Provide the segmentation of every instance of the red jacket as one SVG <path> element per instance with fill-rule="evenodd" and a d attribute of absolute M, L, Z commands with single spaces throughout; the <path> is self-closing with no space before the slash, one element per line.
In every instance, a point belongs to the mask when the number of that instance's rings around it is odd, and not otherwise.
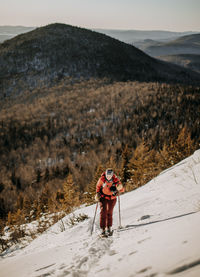
<path fill-rule="evenodd" d="M 110 189 L 111 187 L 115 189 L 117 185 L 121 184 L 120 180 L 114 175 L 113 176 L 111 181 L 109 183 L 107 180 L 105 176 L 105 171 L 101 176 L 97 183 L 96 188 L 96 193 L 101 192 L 101 197 L 103 197 L 107 199 L 111 199 L 111 200 L 116 198 L 116 195 L 113 195 L 114 192 Z M 120 192 L 124 192 L 124 188 L 120 190 Z"/>

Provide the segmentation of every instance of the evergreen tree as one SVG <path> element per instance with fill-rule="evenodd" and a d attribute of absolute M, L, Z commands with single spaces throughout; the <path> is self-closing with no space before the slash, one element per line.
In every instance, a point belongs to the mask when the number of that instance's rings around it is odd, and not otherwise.
<path fill-rule="evenodd" d="M 7 219 L 7 224 L 5 225 L 11 226 L 13 223 L 13 217 L 11 211 L 9 211 Z"/>
<path fill-rule="evenodd" d="M 45 173 L 44 179 L 47 181 L 49 181 L 50 173 L 48 168 L 46 168 Z"/>
<path fill-rule="evenodd" d="M 17 204 L 17 209 L 23 209 L 24 199 L 23 195 L 24 194 L 20 193 L 17 198 L 17 202 L 16 206 Z"/>
<path fill-rule="evenodd" d="M 145 168 L 145 162 L 147 159 L 149 151 L 149 149 L 146 145 L 144 141 L 143 140 L 135 150 L 131 159 L 130 160 L 128 167 L 129 169 L 131 180 L 129 183 L 129 186 L 125 189 L 127 190 L 131 190 L 140 186 L 144 184 L 144 180 L 145 174 L 144 170 Z"/>
<path fill-rule="evenodd" d="M 32 206 L 31 215 L 31 219 L 33 219 L 33 220 L 37 218 L 38 212 L 38 201 L 36 200 L 35 199 Z"/>
<path fill-rule="evenodd" d="M 19 208 L 17 211 L 13 216 L 14 223 L 19 226 L 24 223 L 24 217 L 23 213 Z"/>
<path fill-rule="evenodd" d="M 48 185 L 46 185 L 42 192 L 42 193 L 39 199 L 38 212 L 41 216 L 42 213 L 46 213 L 50 210 L 49 209 L 48 205 L 50 196 L 50 192 L 47 186 Z"/>
<path fill-rule="evenodd" d="M 105 170 L 102 165 L 99 165 L 97 168 L 92 181 L 86 188 L 86 190 L 84 194 L 84 202 L 88 203 L 86 204 L 91 204 L 95 202 L 95 201 L 94 197 L 95 199 L 96 189 L 96 185 L 98 181 L 101 176 L 101 175 L 104 171 Z"/>
<path fill-rule="evenodd" d="M 38 184 L 41 180 L 41 174 L 42 172 L 40 168 L 37 168 L 36 173 L 36 181 Z"/>
<path fill-rule="evenodd" d="M 106 164 L 106 168 L 112 168 L 115 173 L 118 174 L 119 174 L 115 160 L 112 155 L 109 160 Z"/>
<path fill-rule="evenodd" d="M 164 161 L 163 168 L 164 169 L 177 163 L 186 157 L 190 156 L 194 151 L 196 148 L 195 142 L 191 139 L 191 136 L 189 132 L 185 126 L 180 132 L 175 140 L 171 140 L 169 144 L 170 145 L 165 144 L 160 152 L 161 155 Z"/>
<path fill-rule="evenodd" d="M 129 166 L 128 168 L 128 166 L 131 155 L 131 152 L 128 146 L 129 145 L 126 145 L 124 151 L 122 153 L 122 159 L 121 172 L 120 177 L 121 175 L 121 180 L 124 186 L 126 184 L 127 180 L 131 179 L 130 178 Z"/>
<path fill-rule="evenodd" d="M 0 198 L 0 218 L 3 218 L 1 219 L 6 218 L 7 213 L 6 210 L 4 200 L 3 198 Z"/>
<path fill-rule="evenodd" d="M 187 128 L 185 126 L 180 132 L 175 143 L 176 153 L 177 159 L 176 157 L 176 162 L 178 162 L 186 157 L 190 155 L 194 152 L 195 148 L 195 144 L 193 140 L 191 139 L 191 135 Z"/>
<path fill-rule="evenodd" d="M 30 198 L 26 195 L 25 194 L 23 201 L 23 212 L 27 220 L 30 220 L 29 216 L 30 217 L 31 208 L 32 210 L 31 202 Z"/>
<path fill-rule="evenodd" d="M 64 195 L 63 205 L 64 210 L 68 213 L 72 211 L 74 207 L 78 206 L 80 203 L 80 193 L 76 187 L 74 183 L 73 178 L 71 174 L 70 173 L 67 177 L 67 178 L 63 185 Z"/>

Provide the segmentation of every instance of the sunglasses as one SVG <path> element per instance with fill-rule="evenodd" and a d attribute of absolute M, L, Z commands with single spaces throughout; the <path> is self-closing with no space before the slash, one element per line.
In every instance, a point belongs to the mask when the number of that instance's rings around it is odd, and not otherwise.
<path fill-rule="evenodd" d="M 111 170 L 107 170 L 106 173 L 108 175 L 113 175 L 113 171 Z"/>

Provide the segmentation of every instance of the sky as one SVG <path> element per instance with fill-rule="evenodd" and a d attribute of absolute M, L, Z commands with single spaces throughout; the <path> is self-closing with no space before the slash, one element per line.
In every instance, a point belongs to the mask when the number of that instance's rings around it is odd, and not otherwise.
<path fill-rule="evenodd" d="M 90 28 L 116 29 L 149 30 L 187 31 L 200 31 L 200 0 L 115 0 L 0 0 L 0 25 L 12 25 L 35 26 L 40 27 L 52 23 L 59 22 L 81 27 Z"/>

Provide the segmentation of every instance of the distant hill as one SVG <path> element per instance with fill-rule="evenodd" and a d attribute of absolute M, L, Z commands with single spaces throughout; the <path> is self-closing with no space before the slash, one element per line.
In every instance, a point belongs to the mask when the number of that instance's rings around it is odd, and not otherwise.
<path fill-rule="evenodd" d="M 176 64 L 182 66 L 183 66 L 192 70 L 200 73 L 200 55 L 190 54 L 182 54 L 178 55 L 172 55 L 157 57 L 165 61 Z"/>
<path fill-rule="evenodd" d="M 95 78 L 108 78 L 111 80 L 124 81 L 128 80 L 151 81 L 174 82 L 181 82 L 192 83 L 200 81 L 200 76 L 177 66 L 153 59 L 135 47 L 124 43 L 99 33 L 85 29 L 63 24 L 52 24 L 47 26 L 39 28 L 25 34 L 19 35 L 10 40 L 6 41 L 0 45 L 0 62 L 1 66 L 0 79 L 0 86 L 1 96 L 20 93 L 27 90 L 42 86 L 50 86 L 65 77 L 73 78 L 75 80 L 82 78 L 86 79 Z"/>
<path fill-rule="evenodd" d="M 134 46 L 138 48 L 146 53 L 150 47 L 158 47 L 162 46 L 163 43 L 162 42 L 150 39 L 146 39 L 144 40 L 136 41 L 134 44 Z"/>
<path fill-rule="evenodd" d="M 135 44 L 135 42 L 151 39 L 150 40 L 166 41 L 173 40 L 177 38 L 186 35 L 193 34 L 195 33 L 191 31 L 187 32 L 174 32 L 158 30 L 153 31 L 143 30 L 125 30 L 99 29 L 95 29 L 93 30 L 107 35 L 124 42 L 127 43 L 136 45 Z"/>
<path fill-rule="evenodd" d="M 31 27 L 17 26 L 0 26 L 0 43 L 2 43 L 4 41 L 12 38 L 19 34 L 28 32 L 34 29 L 35 29 L 35 27 Z"/>
<path fill-rule="evenodd" d="M 139 43 L 141 44 L 137 43 L 136 46 L 138 47 L 146 53 L 154 57 L 162 56 L 167 55 L 171 55 L 190 54 L 194 54 L 199 55 L 200 53 L 200 34 L 194 34 L 192 35 L 184 36 L 172 41 L 164 43 L 152 41 L 146 41 Z"/>

